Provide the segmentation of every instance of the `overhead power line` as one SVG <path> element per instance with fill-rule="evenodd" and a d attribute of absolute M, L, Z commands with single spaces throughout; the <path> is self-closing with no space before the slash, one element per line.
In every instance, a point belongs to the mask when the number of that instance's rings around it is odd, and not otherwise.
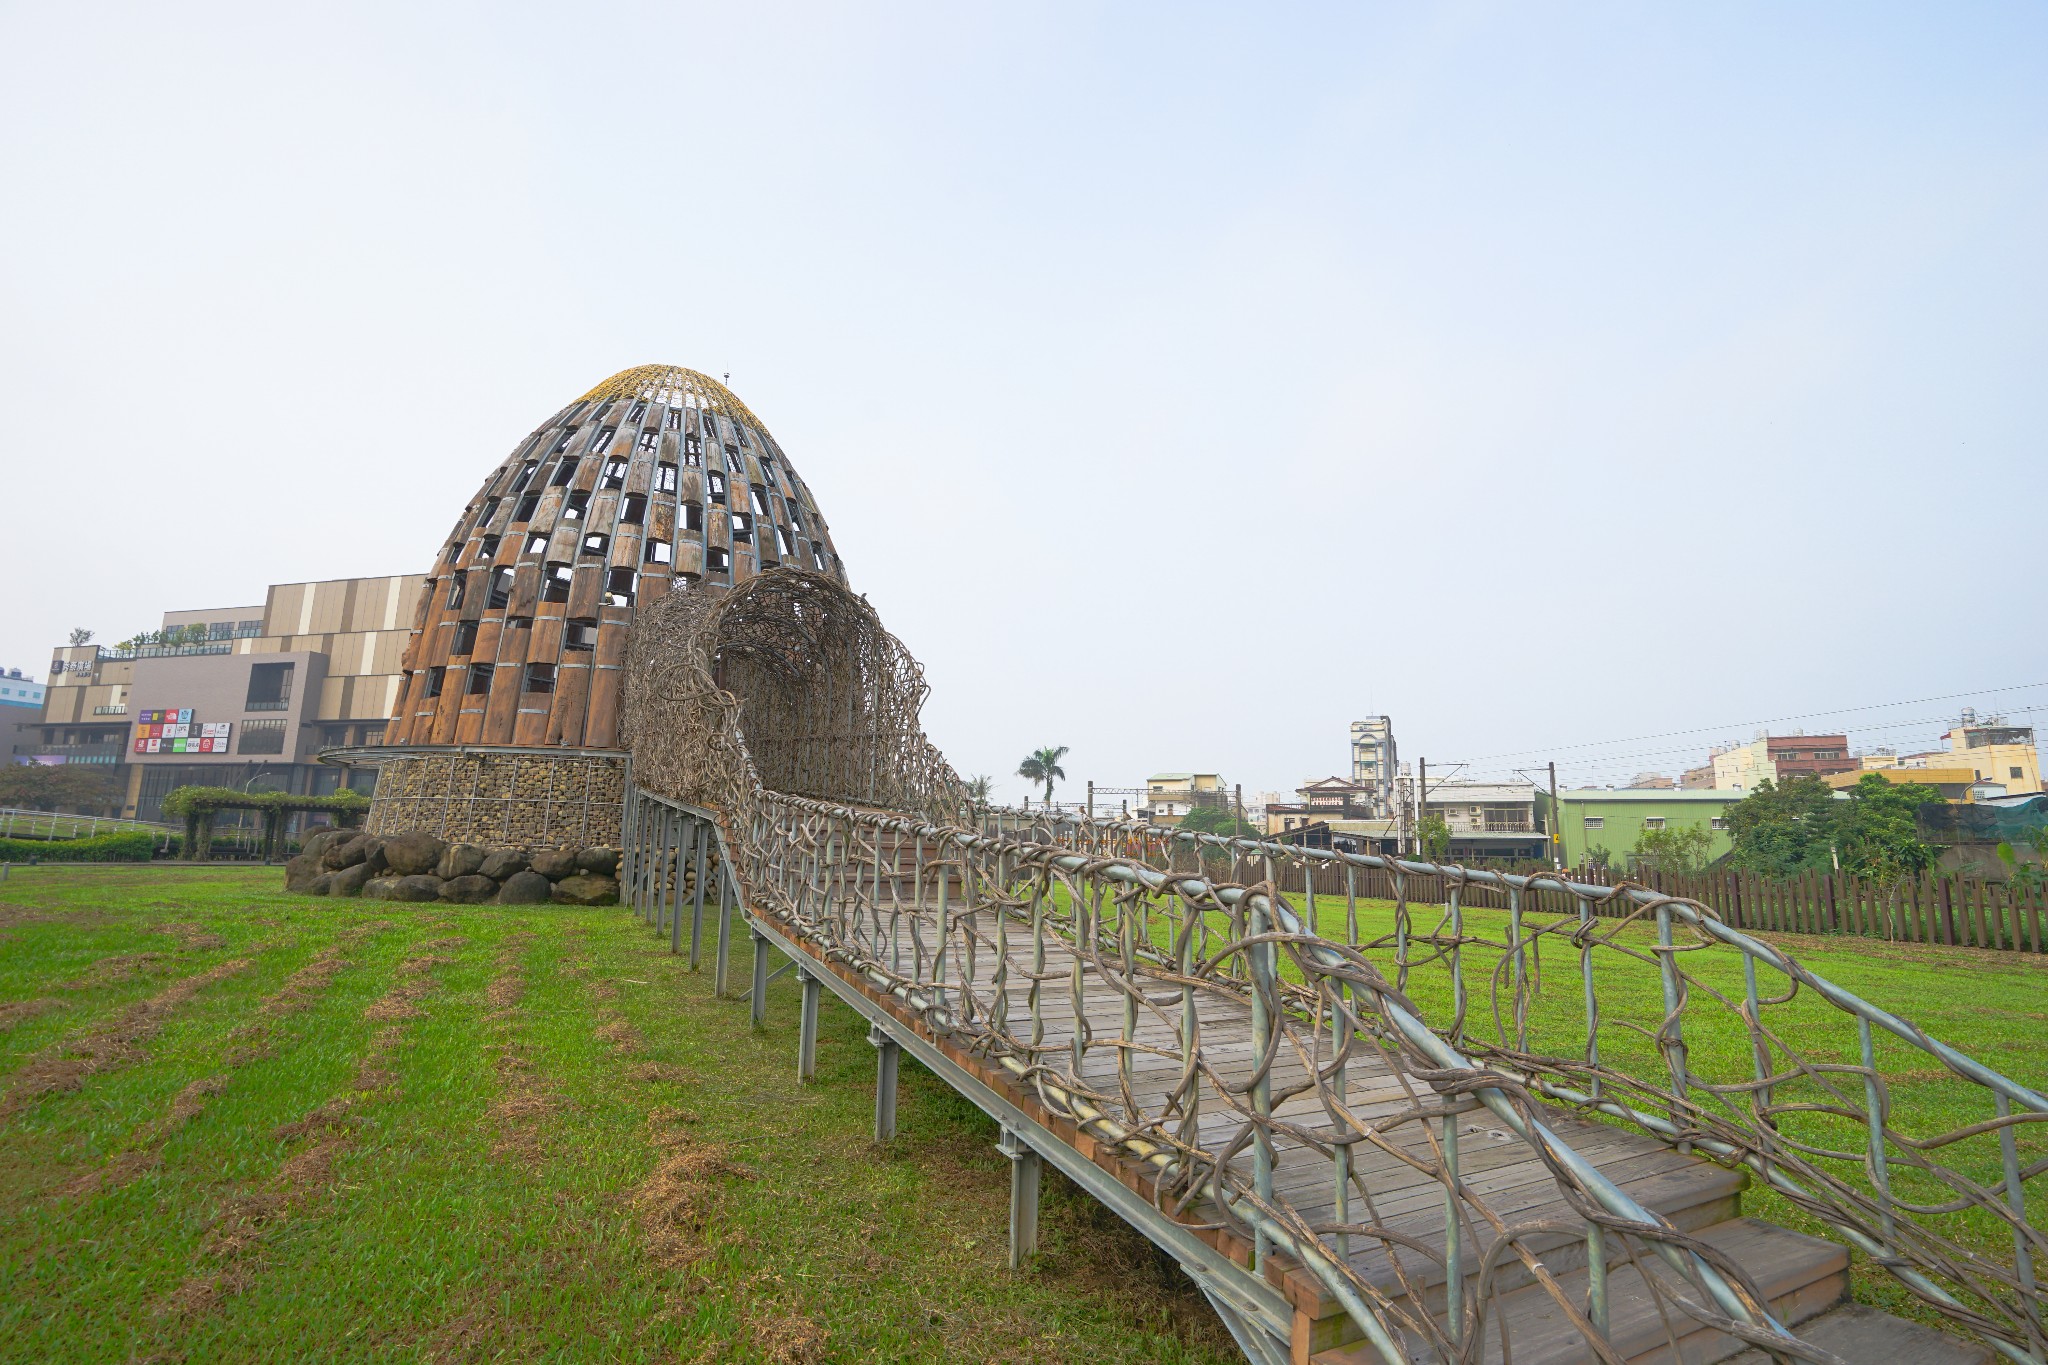
<path fill-rule="evenodd" d="M 1471 762 L 1545 755 L 1613 745 L 1630 744 L 1695 735 L 1710 734 L 1819 718 L 1851 715 L 1863 712 L 1943 701 L 1982 697 L 2048 686 L 2048 681 L 1979 689 L 1947 694 L 1754 720 L 1732 722 L 1622 738 L 1500 752 L 1476 757 Z M 1890 726 L 1860 728 L 1896 728 Z"/>

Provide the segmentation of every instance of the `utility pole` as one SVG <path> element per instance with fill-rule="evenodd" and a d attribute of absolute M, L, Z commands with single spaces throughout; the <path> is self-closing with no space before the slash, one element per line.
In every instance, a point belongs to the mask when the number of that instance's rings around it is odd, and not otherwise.
<path fill-rule="evenodd" d="M 1232 831 L 1232 837 L 1242 837 L 1244 825 L 1244 809 L 1242 795 L 1242 783 L 1237 783 L 1234 788 L 1235 810 L 1235 824 Z"/>
<path fill-rule="evenodd" d="M 1553 855 L 1553 870 L 1562 870 L 1561 811 L 1558 795 L 1555 766 L 1552 760 L 1548 765 L 1550 801 L 1549 823 Z"/>
<path fill-rule="evenodd" d="M 1427 765 L 1426 758 L 1418 756 L 1418 780 L 1413 853 L 1419 857 L 1424 851 L 1422 823 L 1426 815 L 1426 781 Z"/>
<path fill-rule="evenodd" d="M 1091 778 L 1087 784 L 1087 817 L 1091 822 L 1094 818 L 1095 798 L 1094 794 L 1095 785 Z"/>

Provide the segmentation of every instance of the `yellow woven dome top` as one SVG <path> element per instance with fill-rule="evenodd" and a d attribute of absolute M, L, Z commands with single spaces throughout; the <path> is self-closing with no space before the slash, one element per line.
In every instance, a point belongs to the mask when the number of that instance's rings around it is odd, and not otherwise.
<path fill-rule="evenodd" d="M 754 429 L 765 432 L 766 427 L 735 394 L 719 381 L 692 369 L 669 365 L 651 364 L 633 367 L 609 377 L 581 396 L 583 402 L 633 398 L 679 406 L 685 406 L 684 397 L 694 399 L 690 406 L 705 406 L 741 419 Z"/>

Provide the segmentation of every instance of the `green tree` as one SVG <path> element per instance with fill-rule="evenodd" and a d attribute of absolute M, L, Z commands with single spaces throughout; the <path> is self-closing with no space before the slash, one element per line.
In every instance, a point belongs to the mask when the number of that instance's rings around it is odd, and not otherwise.
<path fill-rule="evenodd" d="M 1017 775 L 1035 784 L 1042 783 L 1045 790 L 1045 801 L 1049 806 L 1052 801 L 1055 780 L 1064 780 L 1066 775 L 1058 763 L 1069 751 L 1068 746 L 1047 746 L 1034 751 L 1025 758 L 1017 771 Z"/>
<path fill-rule="evenodd" d="M 1825 870 L 1831 867 L 1838 803 L 1833 792 L 1821 779 L 1808 775 L 1796 775 L 1779 784 L 1765 778 L 1752 793 L 1728 808 L 1726 819 L 1733 844 L 1730 860 L 1734 865 L 1767 876 L 1782 877 L 1806 870 Z"/>
<path fill-rule="evenodd" d="M 73 628 L 69 634 L 69 643 L 73 646 L 82 646 L 92 642 L 94 632 L 84 628 Z"/>
<path fill-rule="evenodd" d="M 1632 866 L 1639 870 L 1653 870 L 1665 873 L 1686 874 L 1698 872 L 1706 865 L 1708 852 L 1713 840 L 1712 831 L 1705 825 L 1690 824 L 1656 829 L 1642 829 L 1630 854 Z"/>
<path fill-rule="evenodd" d="M 1893 784 L 1876 773 L 1866 774 L 1850 792 L 1834 820 L 1835 843 L 1843 869 L 1889 886 L 1934 866 L 1939 850 L 1920 839 L 1916 813 L 1921 806 L 1941 802 L 1937 789 L 1918 783 Z"/>
<path fill-rule="evenodd" d="M 1418 832 L 1423 858 L 1432 861 L 1441 861 L 1448 855 L 1450 841 L 1450 831 L 1446 821 L 1440 814 L 1427 814 L 1420 822 Z"/>
<path fill-rule="evenodd" d="M 965 787 L 968 800 L 978 806 L 986 804 L 990 799 L 992 790 L 993 780 L 989 775 L 979 774 L 966 779 Z"/>
<path fill-rule="evenodd" d="M 1263 838 L 1263 832 L 1224 805 L 1202 805 L 1195 807 L 1180 819 L 1178 829 L 1230 837 L 1254 839 Z M 1200 850 L 1203 861 L 1216 869 L 1225 866 L 1231 861 L 1228 850 L 1212 845 L 1201 845 Z"/>

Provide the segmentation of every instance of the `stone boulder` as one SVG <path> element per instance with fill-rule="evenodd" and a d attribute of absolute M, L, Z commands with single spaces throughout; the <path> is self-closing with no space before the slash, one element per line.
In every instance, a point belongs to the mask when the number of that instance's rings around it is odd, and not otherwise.
<path fill-rule="evenodd" d="M 345 837 L 355 832 L 329 827 L 318 830 L 302 841 L 300 850 L 303 855 L 321 859 L 328 850 L 336 844 L 347 841 Z"/>
<path fill-rule="evenodd" d="M 383 864 L 380 839 L 357 831 L 341 831 L 344 836 L 328 844 L 322 856 L 323 867 L 337 871 L 371 861 L 376 853 L 375 867 L 380 869 Z"/>
<path fill-rule="evenodd" d="M 445 880 L 450 880 L 475 874 L 479 871 L 485 857 L 485 850 L 474 844 L 462 842 L 448 844 L 434 870 L 434 874 Z"/>
<path fill-rule="evenodd" d="M 400 876 L 432 874 L 448 846 L 441 840 L 423 832 L 411 832 L 387 838 L 383 844 L 383 855 L 390 870 Z"/>
<path fill-rule="evenodd" d="M 488 852 L 477 872 L 498 882 L 504 882 L 517 873 L 526 870 L 529 864 L 524 854 L 512 849 L 498 849 Z"/>
<path fill-rule="evenodd" d="M 619 882 L 613 877 L 595 873 L 579 873 L 564 878 L 553 886 L 553 900 L 557 903 L 588 906 L 614 904 L 618 900 Z"/>
<path fill-rule="evenodd" d="M 581 871 L 607 876 L 614 876 L 620 863 L 620 850 L 603 846 L 594 846 L 580 851 L 576 856 L 576 865 Z"/>
<path fill-rule="evenodd" d="M 364 888 L 376 871 L 367 860 L 328 875 L 327 895 L 338 897 L 354 897 L 364 895 Z"/>
<path fill-rule="evenodd" d="M 470 873 L 443 880 L 437 892 L 442 900 L 460 904 L 480 904 L 488 902 L 498 891 L 497 883 L 482 875 Z"/>
<path fill-rule="evenodd" d="M 289 892 L 307 894 L 311 885 L 323 872 L 318 855 L 302 853 L 288 861 L 285 866 L 285 889 Z"/>
<path fill-rule="evenodd" d="M 558 881 L 577 873 L 576 851 L 568 849 L 537 850 L 530 857 L 530 868 L 551 881 Z"/>
<path fill-rule="evenodd" d="M 432 901 L 439 898 L 441 879 L 427 874 L 411 874 L 369 880 L 364 887 L 364 895 L 373 899 L 413 902 Z"/>
<path fill-rule="evenodd" d="M 500 904 L 537 904 L 546 903 L 552 898 L 553 884 L 544 876 L 530 869 L 516 872 L 506 879 L 499 891 L 497 899 Z"/>
<path fill-rule="evenodd" d="M 323 872 L 311 881 L 305 889 L 305 894 L 317 896 L 322 896 L 330 894 L 331 883 L 335 874 L 328 872 Z"/>

